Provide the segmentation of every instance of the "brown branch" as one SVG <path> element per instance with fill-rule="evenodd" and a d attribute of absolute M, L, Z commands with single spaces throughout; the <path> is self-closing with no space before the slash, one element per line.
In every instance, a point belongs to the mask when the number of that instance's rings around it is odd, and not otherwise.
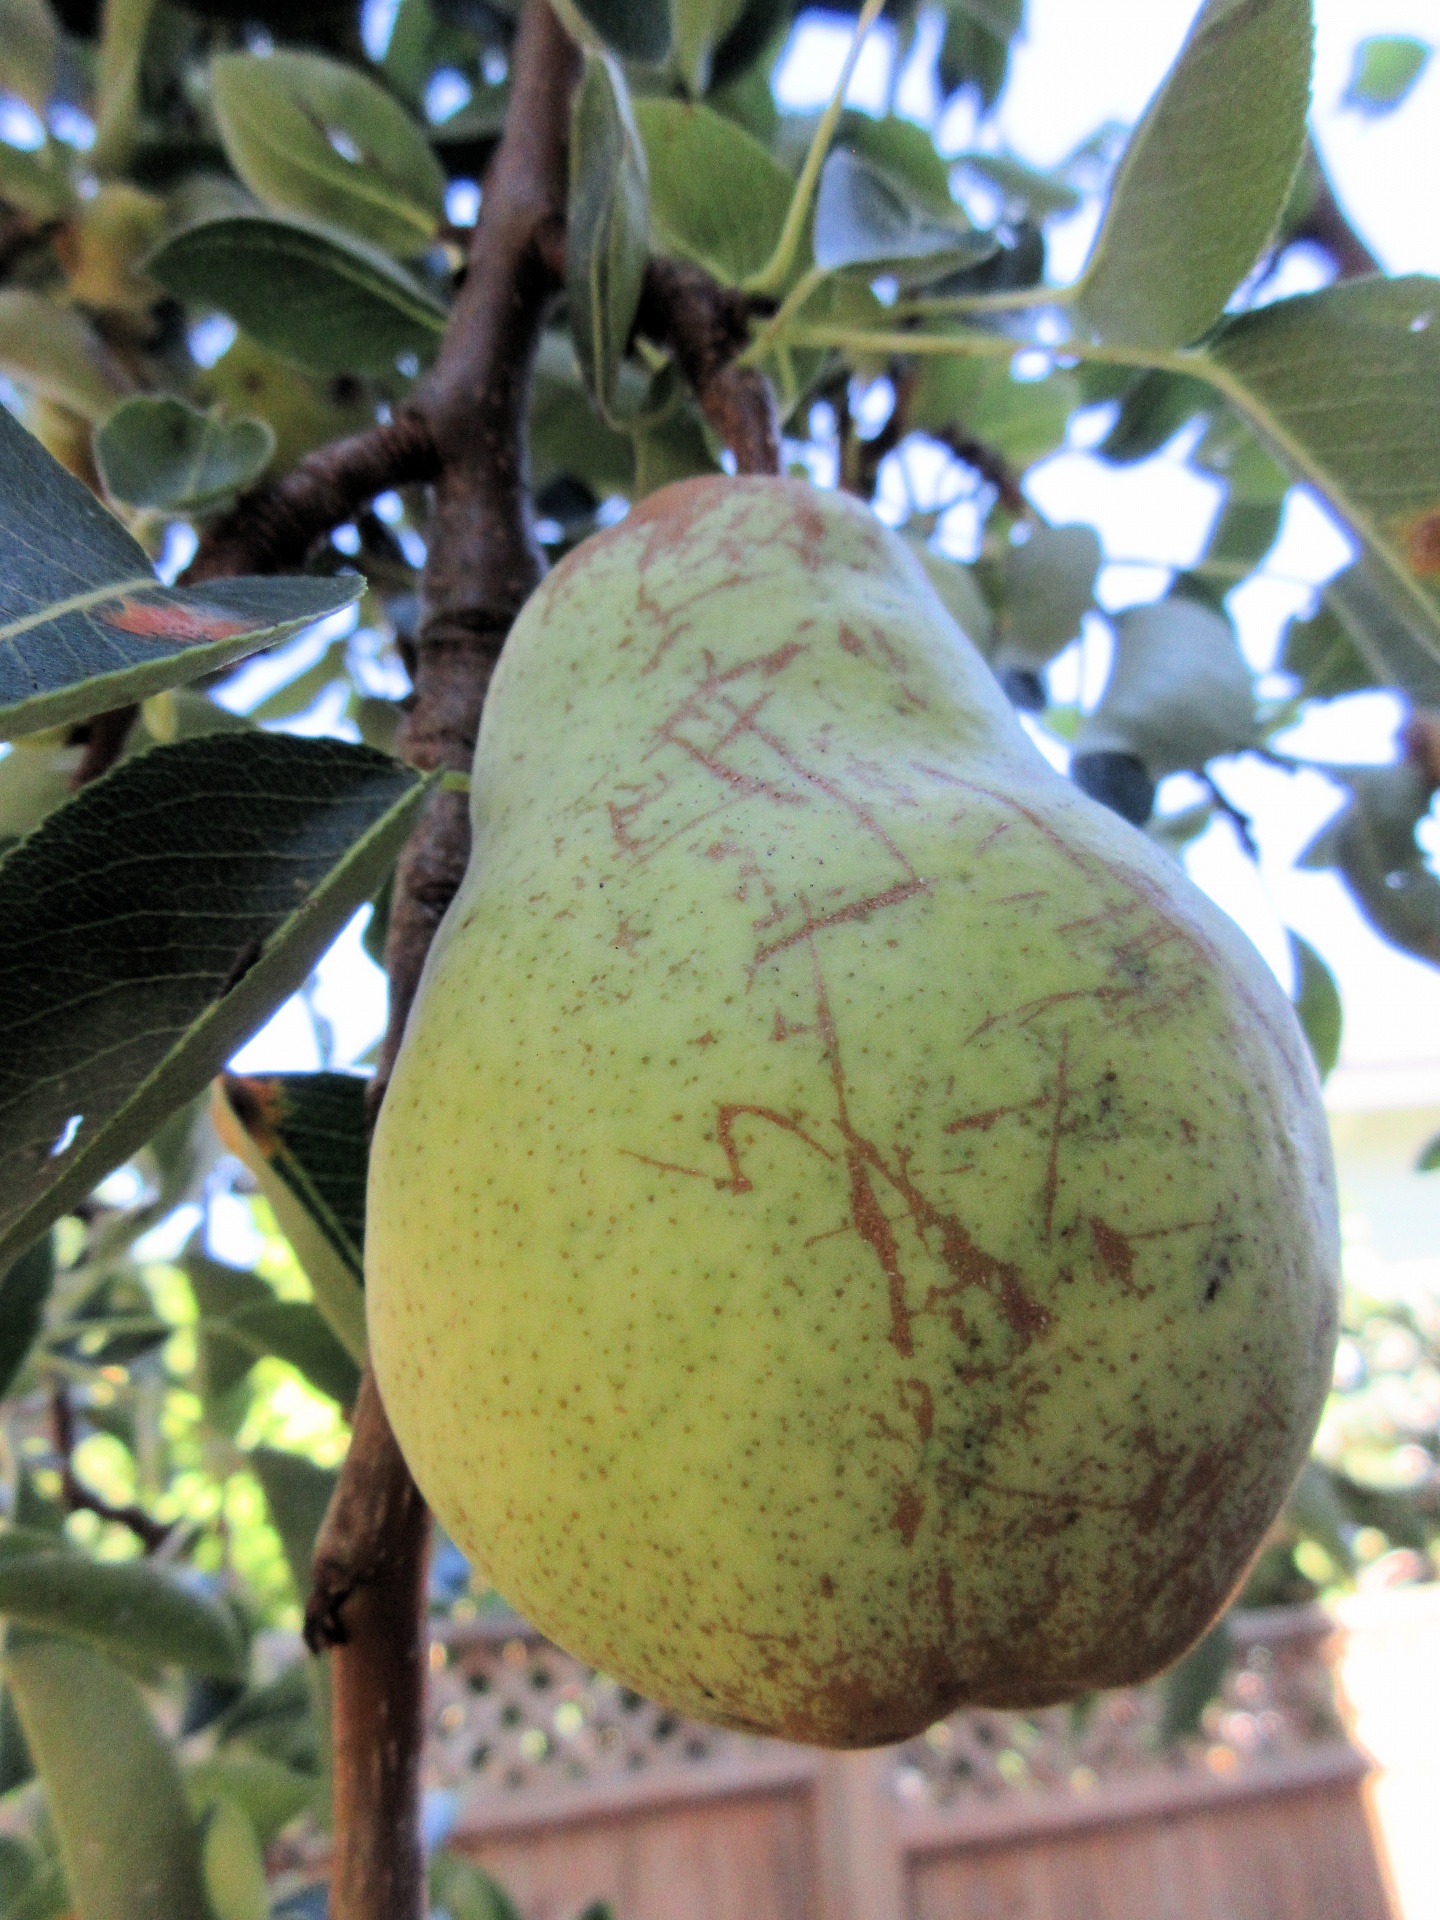
<path fill-rule="evenodd" d="M 51 1387 L 49 1408 L 52 1444 L 59 1461 L 62 1503 L 67 1512 L 88 1511 L 104 1521 L 126 1527 L 140 1540 L 147 1555 L 156 1552 L 169 1538 L 175 1528 L 155 1520 L 138 1505 L 114 1506 L 90 1490 L 75 1472 L 72 1456 L 77 1442 L 75 1419 L 65 1384 L 57 1380 Z"/>
<path fill-rule="evenodd" d="M 302 563 L 313 544 L 388 489 L 434 479 L 440 466 L 425 415 L 419 407 L 405 403 L 393 419 L 327 445 L 305 456 L 280 479 L 251 489 L 203 533 L 195 558 L 183 577 L 186 584 L 244 574 L 280 572 Z"/>
<path fill-rule="evenodd" d="M 101 713 L 78 725 L 69 736 L 70 743 L 83 746 L 82 756 L 70 777 L 69 785 L 73 793 L 108 770 L 119 758 L 131 728 L 139 713 L 139 705 L 132 704 Z"/>
<path fill-rule="evenodd" d="M 735 457 L 737 471 L 744 474 L 774 474 L 780 471 L 781 445 L 780 428 L 769 384 L 758 370 L 734 366 L 733 361 L 749 340 L 749 302 L 738 290 L 723 287 L 699 266 L 656 256 L 647 267 L 634 330 L 671 349 L 715 434 Z"/>
<path fill-rule="evenodd" d="M 933 432 L 931 436 L 949 449 L 956 459 L 968 466 L 986 482 L 995 488 L 1000 505 L 1017 518 L 1028 518 L 1032 511 L 1017 479 L 999 452 L 954 427 Z"/>

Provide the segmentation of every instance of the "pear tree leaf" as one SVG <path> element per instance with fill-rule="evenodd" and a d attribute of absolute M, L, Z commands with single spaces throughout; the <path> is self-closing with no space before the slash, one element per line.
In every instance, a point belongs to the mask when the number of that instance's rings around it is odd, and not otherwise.
<path fill-rule="evenodd" d="M 1440 707 L 1440 659 L 1431 636 L 1412 608 L 1398 605 L 1373 557 L 1367 555 L 1328 582 L 1322 591 L 1319 621 L 1334 621 L 1341 645 L 1349 648 L 1349 668 L 1354 687 L 1382 684 L 1403 690 L 1417 707 Z M 1341 670 L 1345 654 L 1332 656 L 1332 671 Z M 1334 691 L 1354 690 L 1337 686 Z"/>
<path fill-rule="evenodd" d="M 216 119 L 226 155 L 239 178 L 269 210 L 326 222 L 400 256 L 418 254 L 433 240 L 444 213 L 445 176 L 424 133 L 394 97 L 359 69 L 314 53 L 279 51 L 266 55 L 226 54 L 211 61 L 211 87 Z"/>
<path fill-rule="evenodd" d="M 1326 699 L 1376 686 L 1377 677 L 1332 605 L 1322 602 L 1312 617 L 1292 621 L 1287 625 L 1279 666 L 1299 681 L 1302 698 Z"/>
<path fill-rule="evenodd" d="M 184 1787 L 191 1810 L 197 1817 L 223 1799 L 243 1810 L 262 1846 L 269 1846 L 288 1823 L 315 1803 L 317 1781 L 265 1755 L 234 1748 L 217 1752 L 185 1768 Z"/>
<path fill-rule="evenodd" d="M 645 151 L 633 115 L 624 77 L 615 61 L 604 54 L 589 54 L 572 109 L 566 275 L 567 302 L 577 360 L 586 383 L 602 411 L 608 411 L 635 316 L 648 257 L 649 193 Z"/>
<path fill-rule="evenodd" d="M 583 45 L 599 51 L 608 51 L 622 60 L 658 67 L 671 52 L 673 28 L 670 0 L 559 0 L 556 10 L 569 32 Z"/>
<path fill-rule="evenodd" d="M 1351 799 L 1306 848 L 1296 864 L 1305 869 L 1334 869 L 1340 873 L 1365 918 L 1381 936 L 1396 946 L 1434 964 L 1440 964 L 1440 880 L 1430 871 L 1415 837 L 1415 828 L 1429 810 L 1431 795 L 1423 775 L 1406 761 L 1394 765 L 1333 770 L 1350 790 Z"/>
<path fill-rule="evenodd" d="M 822 169 L 815 208 L 813 245 L 816 264 L 827 272 L 862 267 L 872 276 L 891 271 L 908 281 L 940 278 L 993 257 L 1000 249 L 994 236 L 975 231 L 958 205 L 946 216 L 904 180 L 841 146 L 832 150 Z"/>
<path fill-rule="evenodd" d="M 296 1593 L 303 1596 L 308 1589 L 316 1539 L 338 1477 L 334 1471 L 319 1467 L 303 1456 L 274 1448 L 257 1447 L 249 1454 L 249 1463 L 263 1490 L 272 1522 L 278 1532 Z"/>
<path fill-rule="evenodd" d="M 1230 400 L 1242 409 L 1290 470 L 1317 487 L 1349 524 L 1372 560 L 1366 578 L 1425 648 L 1440 658 L 1440 280 L 1414 274 L 1393 280 L 1359 279 L 1270 305 L 1227 322 L 1205 355 Z"/>
<path fill-rule="evenodd" d="M 1011 41 L 1021 28 L 1024 0 L 948 0 L 945 10 L 947 18 L 938 64 L 941 87 L 946 94 L 971 84 L 979 91 L 982 108 L 988 111 L 1004 88 Z"/>
<path fill-rule="evenodd" d="M 1289 935 L 1295 978 L 1294 1005 L 1322 1081 L 1328 1077 L 1338 1061 L 1343 1025 L 1343 1010 L 1339 992 L 1330 970 L 1315 949 L 1292 931 Z"/>
<path fill-rule="evenodd" d="M 393 372 L 398 358 L 409 353 L 423 360 L 433 355 L 444 329 L 447 309 L 439 299 L 388 255 L 350 234 L 300 218 L 238 213 L 198 222 L 167 238 L 144 262 L 145 273 L 178 299 L 228 314 L 256 341 L 304 371 L 322 375 Z"/>
<path fill-rule="evenodd" d="M 1164 1677 L 1162 1684 L 1162 1703 L 1159 1736 L 1161 1745 L 1168 1748 L 1199 1731 L 1204 1709 L 1221 1690 L 1233 1651 L 1232 1633 L 1227 1620 L 1223 1618 Z"/>
<path fill-rule="evenodd" d="M 521 1920 L 518 1911 L 503 1887 L 479 1865 L 456 1853 L 442 1850 L 433 1856 L 429 1865 L 428 1890 L 433 1907 L 450 1915 L 452 1920 Z"/>
<path fill-rule="evenodd" d="M 243 1677 L 247 1659 L 231 1612 L 218 1601 L 186 1585 L 176 1572 L 152 1560 L 102 1562 L 90 1559 L 46 1535 L 12 1527 L 0 1534 L 0 1616 L 25 1628 L 79 1640 L 118 1659 L 180 1666 L 187 1670 L 231 1679 Z"/>
<path fill-rule="evenodd" d="M 1440 1170 L 1440 1135 L 1436 1135 L 1423 1148 L 1415 1163 L 1415 1172 L 1428 1172 Z"/>
<path fill-rule="evenodd" d="M 217 1798 L 203 1815 L 202 1868 L 206 1892 L 214 1920 L 270 1920 L 270 1902 L 263 1855 L 253 1826 L 243 1809 L 227 1798 Z"/>
<path fill-rule="evenodd" d="M 1126 146 L 1106 215 L 1075 297 L 1081 318 L 1102 341 L 1154 348 L 1180 347 L 1200 338 L 1219 318 L 1233 289 L 1251 269 L 1276 228 L 1301 157 L 1308 109 L 1313 35 L 1310 0 L 1205 0 L 1175 65 Z"/>
<path fill-rule="evenodd" d="M 793 193 L 792 177 L 753 135 L 707 106 L 644 96 L 634 102 L 634 117 L 646 150 L 650 188 L 651 231 L 654 250 L 695 262 L 727 285 L 738 285 L 766 265 L 782 230 Z"/>
<path fill-rule="evenodd" d="M 198 1328 L 201 1384 L 207 1398 L 223 1399 L 260 1359 L 273 1356 L 295 1367 L 316 1389 L 348 1408 L 353 1402 L 359 1381 L 359 1364 L 342 1345 L 314 1304 L 280 1299 L 261 1277 L 210 1258 L 192 1247 L 179 1262 L 191 1285 L 200 1313 Z"/>
<path fill-rule="evenodd" d="M 210 583 L 194 590 L 160 586 L 142 549 L 118 521 L 6 411 L 0 408 L 0 733 L 7 737 L 57 726 L 192 679 L 284 639 L 303 625 L 350 604 L 362 588 L 358 578 L 252 578 Z"/>
<path fill-rule="evenodd" d="M 226 420 L 193 407 L 176 397 L 145 395 L 123 401 L 96 432 L 94 442 L 97 467 L 111 496 L 130 505 L 170 512 L 205 509 L 227 499 L 257 478 L 269 464 L 275 449 L 275 434 L 267 422 L 256 418 Z"/>
<path fill-rule="evenodd" d="M 12 1628 L 7 1637 L 3 1666 L 58 1834 L 75 1920 L 210 1920 L 203 1886 L 199 1840 L 171 1749 L 154 1721 L 136 1683 L 93 1647 L 44 1634 L 18 1633 Z"/>
<path fill-rule="evenodd" d="M 1101 458 L 1120 464 L 1129 464 L 1153 455 L 1198 414 L 1211 412 L 1217 405 L 1215 392 L 1197 377 L 1160 370 L 1147 371 L 1123 393 L 1115 421 L 1097 450 Z"/>
<path fill-rule="evenodd" d="M 28 288 L 0 287 L 0 372 L 27 392 L 64 407 L 88 421 L 102 420 L 132 388 L 133 382 L 105 347 L 92 325 L 77 309 Z M 0 442 L 0 450 L 8 461 L 8 450 Z"/>
<path fill-rule="evenodd" d="M 1110 678 L 1098 707 L 1082 721 L 1074 742 L 1077 754 L 1127 754 L 1139 758 L 1153 781 L 1178 770 L 1199 770 L 1214 756 L 1236 752 L 1255 743 L 1257 730 L 1253 681 L 1225 615 L 1189 599 L 1174 598 L 1125 610 L 1115 620 L 1115 656 Z"/>
<path fill-rule="evenodd" d="M 967 150 L 955 156 L 951 162 L 982 180 L 1003 198 L 1007 212 L 1023 212 L 1038 221 L 1075 211 L 1080 205 L 1082 196 L 1077 190 L 1052 174 L 1040 171 L 1009 154 Z"/>
<path fill-rule="evenodd" d="M 75 190 L 63 145 L 47 138 L 36 148 L 24 149 L 0 140 L 0 197 L 12 207 L 41 222 L 63 218 L 75 205 Z M 3 31 L 4 7 L 0 2 L 0 35 Z"/>
<path fill-rule="evenodd" d="M 1038 670 L 1056 656 L 1079 633 L 1083 616 L 1092 608 L 1095 583 L 1102 557 L 1101 543 L 1093 528 L 1080 524 L 1057 527 L 1041 524 L 1033 528 L 1028 542 L 1010 547 L 1006 561 L 1005 609 L 1001 642 L 995 658 L 996 669 L 1015 668 Z"/>
<path fill-rule="evenodd" d="M 204 1087 L 231 1054 L 301 982 L 353 912 L 374 893 L 423 806 L 434 781 L 380 754 L 342 741 L 255 733 L 213 734 L 158 747 L 122 763 L 54 814 L 0 863 L 0 1265 L 6 1264 Z"/>
<path fill-rule="evenodd" d="M 747 0 L 673 0 L 673 63 L 686 92 L 692 99 L 702 97 L 711 87 L 716 52 L 727 39 L 747 9 Z"/>
<path fill-rule="evenodd" d="M 1399 106 L 1411 91 L 1429 62 L 1433 49 L 1424 42 L 1407 35 L 1382 35 L 1363 38 L 1355 48 L 1352 72 L 1341 104 L 1371 116 L 1385 114 Z"/>
<path fill-rule="evenodd" d="M 0 1280 L 0 1400 L 8 1396 L 43 1325 L 45 1308 L 53 1287 L 55 1266 L 52 1236 L 47 1234 L 21 1255 Z"/>
<path fill-rule="evenodd" d="M 363 1292 L 363 1239 L 369 1132 L 365 1104 L 366 1081 L 354 1075 L 319 1073 L 253 1077 L 226 1074 L 217 1084 L 211 1108 L 222 1140 L 255 1174 L 314 1289 L 316 1303 L 348 1353 L 361 1364 L 366 1352 Z"/>
<path fill-rule="evenodd" d="M 956 210 L 949 184 L 951 163 L 940 156 L 927 129 L 894 113 L 879 119 L 865 112 L 848 110 L 842 114 L 836 130 L 835 146 L 865 159 L 907 187 L 920 200 L 947 218 Z"/>
<path fill-rule="evenodd" d="M 14 94 L 41 115 L 50 99 L 61 40 L 61 30 L 47 0 L 0 0 L 0 90 Z"/>

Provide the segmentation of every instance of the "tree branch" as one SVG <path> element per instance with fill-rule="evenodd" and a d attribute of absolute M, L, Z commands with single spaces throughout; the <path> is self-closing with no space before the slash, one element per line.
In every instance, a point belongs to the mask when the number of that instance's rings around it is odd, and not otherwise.
<path fill-rule="evenodd" d="M 156 1552 L 172 1534 L 173 1526 L 156 1521 L 138 1505 L 115 1506 L 91 1491 L 77 1475 L 73 1465 L 73 1454 L 77 1439 L 74 1414 L 64 1381 L 52 1383 L 49 1408 L 52 1444 L 59 1461 L 62 1503 L 67 1512 L 88 1511 L 106 1522 L 124 1526 L 140 1540 L 147 1555 Z"/>
<path fill-rule="evenodd" d="M 774 474 L 780 471 L 781 441 L 779 423 L 768 381 L 757 371 L 732 364 L 749 339 L 749 301 L 736 289 L 724 288 L 700 267 L 658 256 L 647 267 L 634 330 L 671 349 L 715 434 L 734 455 L 738 473 Z"/>

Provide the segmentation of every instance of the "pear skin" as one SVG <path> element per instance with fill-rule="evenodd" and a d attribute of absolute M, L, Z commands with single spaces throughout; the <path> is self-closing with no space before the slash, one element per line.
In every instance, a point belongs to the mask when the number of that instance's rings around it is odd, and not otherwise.
<path fill-rule="evenodd" d="M 1030 1707 L 1146 1677 L 1180 1656 L 1228 1600 L 1304 1459 L 1330 1378 L 1337 1314 L 1337 1217 L 1330 1151 L 1314 1068 L 1289 1005 L 1253 948 L 1164 852 L 1046 766 L 903 542 L 853 499 L 786 480 L 715 478 L 667 487 L 565 560 L 533 597 L 510 635 L 484 716 L 472 787 L 475 854 L 428 961 L 374 1143 L 366 1247 L 370 1343 L 384 1402 L 422 1491 L 485 1578 L 559 1645 L 683 1713 L 822 1746 L 862 1746 L 906 1738 L 962 1703 Z"/>

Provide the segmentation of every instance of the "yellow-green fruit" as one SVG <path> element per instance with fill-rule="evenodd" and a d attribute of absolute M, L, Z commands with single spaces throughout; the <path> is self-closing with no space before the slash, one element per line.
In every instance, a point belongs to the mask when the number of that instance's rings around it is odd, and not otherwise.
<path fill-rule="evenodd" d="M 566 1648 L 683 1711 L 810 1742 L 854 1746 L 907 1736 L 959 1703 L 1037 1704 L 1152 1673 L 1197 1637 L 1232 1590 L 1303 1459 L 1330 1375 L 1336 1300 L 1335 1188 L 1315 1075 L 1291 1010 L 1255 952 L 1162 851 L 1047 768 L 905 546 L 854 501 L 787 481 L 714 479 L 666 488 L 567 560 L 536 593 L 510 636 L 485 715 L 473 784 L 476 854 L 428 962 L 374 1145 L 367 1237 L 369 1328 L 381 1390 L 406 1456 L 445 1525 L 508 1599 Z"/>

